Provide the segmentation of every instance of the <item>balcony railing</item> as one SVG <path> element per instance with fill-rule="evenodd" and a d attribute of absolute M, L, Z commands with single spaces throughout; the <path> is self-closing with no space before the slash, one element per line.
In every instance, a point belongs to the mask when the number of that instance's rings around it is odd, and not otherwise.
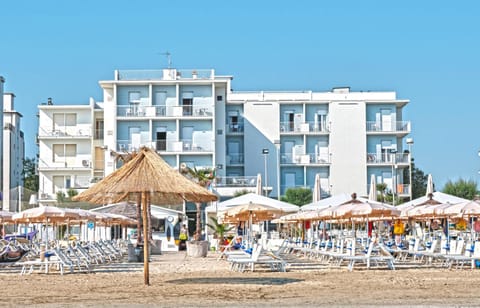
<path fill-rule="evenodd" d="M 205 145 L 206 144 L 201 145 L 193 143 L 191 139 L 181 139 L 177 141 L 168 140 L 164 139 L 153 139 L 155 140 L 139 143 L 132 143 L 132 141 L 126 140 L 119 140 L 117 143 L 117 151 L 122 152 L 129 152 L 138 151 L 142 147 L 147 147 L 159 152 L 213 152 L 213 144 Z"/>
<path fill-rule="evenodd" d="M 244 123 L 242 122 L 239 122 L 235 123 L 227 123 L 226 126 L 226 133 L 243 133 L 244 131 Z"/>
<path fill-rule="evenodd" d="M 92 169 L 92 162 L 90 156 L 80 156 L 80 155 L 74 158 L 58 158 L 54 161 L 44 161 L 43 159 L 39 159 L 38 166 L 41 169 Z"/>
<path fill-rule="evenodd" d="M 328 123 L 324 122 L 314 122 L 311 121 L 307 122 L 300 123 L 290 122 L 280 122 L 280 131 L 283 133 L 328 133 L 330 132 L 330 128 Z"/>
<path fill-rule="evenodd" d="M 242 153 L 230 153 L 226 155 L 226 164 L 229 165 L 240 165 L 244 163 L 244 154 Z"/>
<path fill-rule="evenodd" d="M 409 184 L 397 184 L 396 187 L 395 195 L 402 196 L 409 196 L 410 194 L 411 185 Z M 386 193 L 391 194 L 392 194 L 392 187 L 391 185 L 387 187 Z M 371 185 L 369 183 L 367 186 L 367 192 L 371 191 L 370 190 Z M 378 196 L 380 196 L 380 192 L 378 190 L 377 192 Z"/>
<path fill-rule="evenodd" d="M 185 70 L 168 69 L 163 70 L 121 70 L 117 71 L 117 80 L 161 80 L 184 79 L 214 79 L 214 70 L 190 69 L 191 70 L 183 69 Z"/>
<path fill-rule="evenodd" d="M 126 106 L 117 106 L 117 116 L 120 117 L 213 117 L 213 107 L 197 106 L 144 106 L 128 105 Z"/>
<path fill-rule="evenodd" d="M 257 184 L 257 177 L 255 176 L 227 176 L 223 177 L 217 177 L 215 182 L 217 187 L 255 187 Z"/>
<path fill-rule="evenodd" d="M 366 124 L 366 128 L 367 132 L 393 132 L 391 133 L 398 132 L 410 132 L 410 121 L 385 122 L 367 121 Z"/>
<path fill-rule="evenodd" d="M 409 153 L 382 153 L 378 155 L 377 153 L 367 153 L 367 163 L 372 164 L 408 164 L 409 162 Z"/>
<path fill-rule="evenodd" d="M 92 125 L 78 125 L 76 126 L 70 126 L 51 128 L 39 128 L 39 137 L 69 138 L 84 137 L 92 137 Z"/>
<path fill-rule="evenodd" d="M 295 155 L 291 154 L 283 153 L 282 152 L 280 162 L 281 160 L 281 164 L 329 164 L 330 162 L 330 155 L 326 154 L 314 154 L 316 153 L 299 154 Z"/>

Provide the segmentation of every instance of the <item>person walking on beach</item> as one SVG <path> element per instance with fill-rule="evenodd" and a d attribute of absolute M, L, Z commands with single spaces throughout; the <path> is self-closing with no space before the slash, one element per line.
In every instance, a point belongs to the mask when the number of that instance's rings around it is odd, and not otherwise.
<path fill-rule="evenodd" d="M 188 232 L 185 224 L 183 225 L 182 225 L 179 236 L 180 243 L 179 244 L 179 250 L 186 250 L 186 242 L 188 238 Z"/>

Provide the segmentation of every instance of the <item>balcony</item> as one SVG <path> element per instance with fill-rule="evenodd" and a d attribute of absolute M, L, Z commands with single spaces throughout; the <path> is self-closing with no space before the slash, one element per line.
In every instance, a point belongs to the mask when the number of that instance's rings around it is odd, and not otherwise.
<path fill-rule="evenodd" d="M 90 138 L 92 135 L 92 125 L 77 125 L 75 126 L 67 126 L 51 128 L 39 128 L 38 138 L 59 139 L 86 138 Z"/>
<path fill-rule="evenodd" d="M 243 165 L 244 163 L 244 154 L 242 153 L 231 153 L 226 155 L 226 163 L 228 166 L 239 165 Z"/>
<path fill-rule="evenodd" d="M 316 122 L 311 121 L 307 122 L 300 123 L 290 122 L 280 122 L 280 132 L 290 134 L 301 134 L 310 133 L 319 134 L 317 133 L 324 134 L 329 134 L 330 130 L 329 124 L 325 122 Z"/>
<path fill-rule="evenodd" d="M 393 164 L 408 165 L 410 161 L 409 153 L 383 153 L 379 154 L 375 153 L 367 153 L 367 164 L 372 165 L 391 165 Z"/>
<path fill-rule="evenodd" d="M 58 158 L 54 161 L 45 161 L 42 159 L 39 160 L 38 167 L 40 171 L 57 170 L 73 171 L 75 170 L 79 171 L 80 170 L 92 170 L 92 164 L 90 156 L 82 156 L 78 156 L 73 158 Z"/>
<path fill-rule="evenodd" d="M 286 165 L 291 165 L 289 164 L 298 165 L 310 165 L 321 164 L 329 165 L 331 161 L 330 160 L 330 155 L 326 154 L 317 154 L 313 153 L 301 154 L 294 155 L 292 154 L 282 153 L 281 156 L 280 163 Z"/>
<path fill-rule="evenodd" d="M 244 130 L 244 123 L 242 122 L 239 122 L 235 123 L 227 123 L 226 125 L 226 129 L 225 129 L 227 134 L 243 134 Z"/>
<path fill-rule="evenodd" d="M 122 118 L 145 118 L 168 117 L 177 118 L 181 117 L 202 118 L 211 118 L 213 115 L 213 107 L 195 106 L 144 106 L 128 105 L 126 106 L 117 106 L 117 117 Z"/>
<path fill-rule="evenodd" d="M 224 177 L 217 177 L 214 183 L 214 187 L 217 193 L 223 196 L 229 196 L 233 197 L 237 192 L 241 191 L 256 192 L 257 188 L 257 176 L 226 176 Z"/>
<path fill-rule="evenodd" d="M 396 188 L 395 195 L 401 197 L 408 197 L 410 196 L 410 192 L 411 186 L 410 184 L 400 184 L 400 183 L 396 185 Z M 391 194 L 392 194 L 392 186 L 387 184 L 387 188 L 386 193 Z M 370 190 L 371 184 L 367 185 L 367 192 L 371 191 Z M 380 192 L 377 191 L 378 195 L 379 196 L 380 196 Z"/>
<path fill-rule="evenodd" d="M 388 133 L 391 134 L 406 135 L 411 132 L 411 126 L 410 121 L 383 122 L 371 121 L 366 121 L 366 129 L 367 133 L 382 134 Z"/>
<path fill-rule="evenodd" d="M 131 152 L 138 151 L 142 147 L 147 147 L 153 149 L 158 152 L 183 153 L 210 153 L 214 151 L 213 144 L 203 144 L 195 143 L 190 139 L 171 140 L 163 139 L 153 139 L 155 140 L 144 142 L 132 143 L 132 141 L 126 140 L 119 140 L 117 143 L 117 151 L 122 152 Z"/>

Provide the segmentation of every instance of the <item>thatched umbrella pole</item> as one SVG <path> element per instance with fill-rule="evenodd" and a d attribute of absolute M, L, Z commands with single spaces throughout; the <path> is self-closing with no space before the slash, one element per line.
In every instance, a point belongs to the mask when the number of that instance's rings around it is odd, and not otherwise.
<path fill-rule="evenodd" d="M 142 198 L 141 194 L 137 194 L 137 234 L 137 243 L 140 243 L 142 238 L 142 231 L 141 216 L 142 218 L 141 205 Z"/>
<path fill-rule="evenodd" d="M 141 195 L 142 206 L 143 220 L 143 229 L 144 239 L 143 243 L 144 247 L 144 284 L 146 285 L 150 285 L 149 280 L 149 241 L 146 235 L 148 235 L 148 206 L 147 201 L 148 199 L 147 192 L 142 192 Z"/>
<path fill-rule="evenodd" d="M 150 194 L 147 195 L 148 212 L 147 216 L 148 228 L 148 238 L 146 237 L 148 241 L 152 240 L 153 238 L 152 234 L 151 213 L 151 207 Z"/>

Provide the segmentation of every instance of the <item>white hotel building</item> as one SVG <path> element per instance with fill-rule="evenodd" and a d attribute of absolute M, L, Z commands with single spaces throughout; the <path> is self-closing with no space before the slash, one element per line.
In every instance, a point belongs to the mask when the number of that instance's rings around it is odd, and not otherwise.
<path fill-rule="evenodd" d="M 14 109 L 14 103 L 15 95 L 12 93 L 4 93 L 4 87 L 5 79 L 0 75 L 0 127 L 2 127 L 2 138 L 0 138 L 0 186 L 1 192 L 0 209 L 7 211 L 16 212 L 20 210 L 23 191 L 23 163 L 25 151 L 24 134 L 21 128 L 21 121 L 22 115 Z"/>
<path fill-rule="evenodd" d="M 103 91 L 103 103 L 98 103 L 91 99 L 88 105 L 56 105 L 51 102 L 39 106 L 39 147 L 40 203 L 54 203 L 57 191 L 82 190 L 118 167 L 114 154 L 134 151 L 143 146 L 153 147 L 171 166 L 178 168 L 183 162 L 191 167 L 214 167 L 218 178 L 215 189 L 223 197 L 230 197 L 235 191 L 255 188 L 257 174 L 261 174 L 264 188 L 271 187 L 270 196 L 277 197 L 292 187 L 313 187 L 316 174 L 320 174 L 322 196 L 355 192 L 360 195 L 367 195 L 371 176 L 375 175 L 377 183 L 384 183 L 400 197 L 409 198 L 410 189 L 408 177 L 404 178 L 404 170 L 408 171 L 410 156 L 406 149 L 405 138 L 410 132 L 410 122 L 403 119 L 403 109 L 410 101 L 396 98 L 396 92 L 351 92 L 349 88 L 336 88 L 328 92 L 236 92 L 230 91 L 232 76 L 216 76 L 214 70 L 188 70 L 165 69 L 161 70 L 115 71 L 113 80 L 99 81 Z"/>

